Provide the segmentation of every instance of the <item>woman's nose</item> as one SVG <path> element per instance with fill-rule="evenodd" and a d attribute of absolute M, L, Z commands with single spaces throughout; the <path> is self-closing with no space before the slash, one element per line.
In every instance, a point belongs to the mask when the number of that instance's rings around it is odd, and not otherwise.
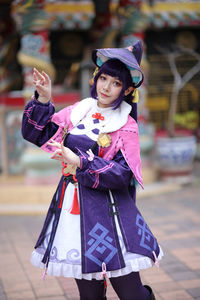
<path fill-rule="evenodd" d="M 106 90 L 108 90 L 110 86 L 110 83 L 109 82 L 105 82 L 104 86 L 102 87 Z"/>

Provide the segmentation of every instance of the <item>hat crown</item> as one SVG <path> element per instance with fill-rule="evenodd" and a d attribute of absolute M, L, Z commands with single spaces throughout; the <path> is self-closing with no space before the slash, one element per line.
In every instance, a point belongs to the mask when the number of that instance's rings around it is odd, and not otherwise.
<path fill-rule="evenodd" d="M 133 48 L 132 47 L 132 52 L 134 55 L 139 65 L 140 65 L 142 57 L 143 48 L 142 47 L 142 43 L 143 42 L 139 41 L 137 42 L 132 46 Z"/>

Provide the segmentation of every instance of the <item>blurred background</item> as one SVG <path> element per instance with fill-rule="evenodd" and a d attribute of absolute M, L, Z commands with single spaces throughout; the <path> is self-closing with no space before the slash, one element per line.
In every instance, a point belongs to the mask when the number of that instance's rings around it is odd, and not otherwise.
<path fill-rule="evenodd" d="M 34 92 L 32 84 L 32 70 L 34 66 L 48 73 L 53 83 L 53 99 L 57 111 L 58 110 L 90 95 L 90 80 L 94 71 L 94 66 L 91 61 L 91 49 L 109 47 L 125 47 L 134 43 L 138 40 L 142 40 L 144 47 L 144 55 L 141 63 L 145 78 L 144 84 L 139 88 L 138 119 L 139 125 L 144 184 L 160 181 L 171 181 L 183 184 L 191 182 L 200 159 L 200 122 L 199 118 L 200 108 L 200 1 L 164 0 L 76 0 L 72 1 L 34 0 L 18 0 L 12 1 L 0 0 L 0 175 L 1 183 L 9 182 L 20 182 L 23 187 L 27 185 L 43 185 L 56 184 L 56 177 L 60 176 L 60 165 L 50 160 L 48 155 L 30 144 L 24 141 L 21 135 L 21 119 L 24 106 Z"/>
<path fill-rule="evenodd" d="M 144 283 L 152 285 L 158 300 L 200 299 L 200 221 L 199 217 L 200 209 L 199 195 L 200 191 L 200 25 L 200 1 L 196 0 L 187 1 L 183 0 L 73 0 L 69 1 L 41 0 L 0 0 L 0 262 L 0 300 L 48 299 L 65 300 L 63 299 L 78 300 L 78 292 L 72 279 L 50 278 L 46 281 L 41 280 L 42 271 L 30 265 L 30 255 L 41 228 L 47 210 L 61 174 L 61 165 L 50 159 L 48 154 L 23 140 L 21 133 L 21 123 L 24 106 L 33 94 L 32 75 L 33 66 L 43 70 L 51 76 L 53 87 L 53 100 L 57 111 L 90 95 L 90 83 L 95 67 L 91 61 L 91 49 L 107 47 L 126 47 L 141 39 L 144 47 L 144 53 L 141 65 L 146 79 L 139 89 L 138 120 L 141 148 L 142 168 L 145 190 L 138 190 L 138 205 L 162 247 L 165 255 L 158 273 L 155 269 L 142 272 Z M 108 299 L 113 300 L 118 299 L 108 284 Z"/>

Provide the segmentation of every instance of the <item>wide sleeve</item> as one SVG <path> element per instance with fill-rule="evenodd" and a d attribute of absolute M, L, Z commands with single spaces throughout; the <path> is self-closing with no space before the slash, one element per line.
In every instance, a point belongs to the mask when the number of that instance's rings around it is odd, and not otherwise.
<path fill-rule="evenodd" d="M 24 139 L 40 147 L 54 135 L 58 129 L 58 125 L 53 122 L 51 122 L 51 119 L 55 112 L 55 109 L 53 103 L 49 102 L 45 104 L 44 104 L 40 102 L 35 98 L 33 98 L 26 106 L 24 110 L 22 121 L 22 135 Z"/>
<path fill-rule="evenodd" d="M 58 112 L 55 112 L 55 108 L 53 103 L 49 101 L 48 103 L 44 104 L 40 102 L 34 96 L 33 99 L 26 105 L 23 116 L 22 123 L 22 136 L 28 141 L 40 147 L 47 152 L 53 152 L 57 149 L 48 145 L 48 141 L 52 138 L 56 141 L 60 143 L 62 140 L 64 130 L 72 125 L 70 120 L 70 116 L 73 109 L 78 103 L 78 102 L 72 105 L 66 107 L 62 109 Z"/>
<path fill-rule="evenodd" d="M 80 168 L 77 168 L 76 175 L 78 182 L 83 185 L 92 188 L 101 190 L 114 189 L 120 189 L 124 187 L 129 185 L 132 177 L 133 176 L 132 172 L 126 162 L 120 150 L 111 161 L 107 160 L 98 156 L 94 156 L 93 160 L 91 161 L 88 155 L 80 151 L 80 159 L 81 163 Z"/>

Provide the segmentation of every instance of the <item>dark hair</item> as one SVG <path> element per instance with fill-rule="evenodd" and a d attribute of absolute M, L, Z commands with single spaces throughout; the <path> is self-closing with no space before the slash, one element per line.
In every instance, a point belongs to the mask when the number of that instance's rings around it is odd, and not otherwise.
<path fill-rule="evenodd" d="M 109 75 L 113 77 L 117 77 L 122 83 L 122 88 L 121 92 L 119 96 L 114 102 L 112 105 L 113 109 L 117 109 L 120 105 L 123 100 L 125 100 L 130 103 L 131 94 L 125 96 L 124 93 L 126 89 L 133 85 L 132 83 L 132 79 L 130 73 L 130 72 L 123 62 L 117 59 L 109 59 L 101 66 L 98 72 L 94 78 L 94 82 L 92 87 L 91 90 L 91 96 L 95 99 L 97 99 L 96 85 L 98 79 L 101 74 L 105 74 Z"/>

